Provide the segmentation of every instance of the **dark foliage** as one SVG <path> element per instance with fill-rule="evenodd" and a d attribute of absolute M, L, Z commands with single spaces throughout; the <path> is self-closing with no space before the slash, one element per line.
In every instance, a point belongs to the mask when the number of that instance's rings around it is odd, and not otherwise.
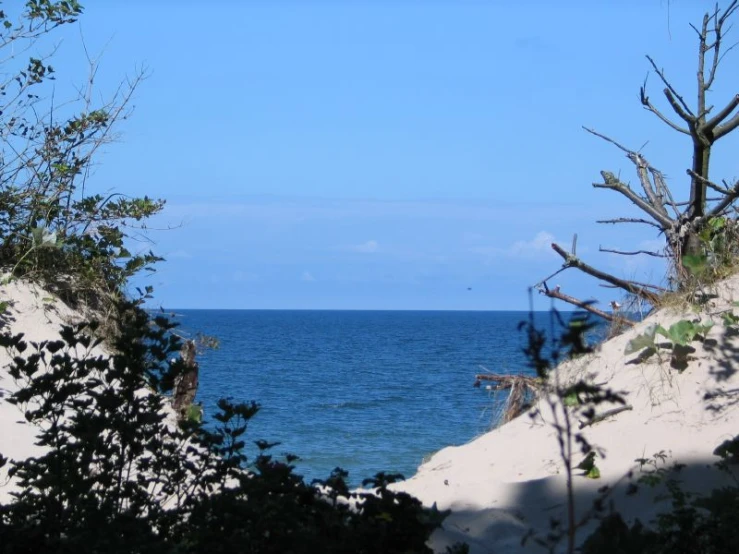
<path fill-rule="evenodd" d="M 190 420 L 178 426 L 166 408 L 164 394 L 182 368 L 182 360 L 174 357 L 181 345 L 166 317 L 151 320 L 138 301 L 118 303 L 120 336 L 111 356 L 100 354 L 99 341 L 93 338 L 94 323 L 63 327 L 59 340 L 28 344 L 21 336 L 2 335 L 0 344 L 15 354 L 10 374 L 24 385 L 7 400 L 19 406 L 27 421 L 39 427 L 39 442 L 47 453 L 38 457 L 10 462 L 10 473 L 20 486 L 11 504 L 0 507 L 0 551 L 11 553 L 40 552 L 191 552 L 248 553 L 333 552 L 387 553 L 430 552 L 425 544 L 432 530 L 438 527 L 446 514 L 423 508 L 416 498 L 387 489 L 398 476 L 381 474 L 364 483 L 375 492 L 351 493 L 345 483 L 346 473 L 337 468 L 325 481 L 307 485 L 293 470 L 294 457 L 278 460 L 269 455 L 270 444 L 257 441 L 263 450 L 250 464 L 243 452 L 248 422 L 258 412 L 258 405 L 221 400 L 214 429 Z"/>

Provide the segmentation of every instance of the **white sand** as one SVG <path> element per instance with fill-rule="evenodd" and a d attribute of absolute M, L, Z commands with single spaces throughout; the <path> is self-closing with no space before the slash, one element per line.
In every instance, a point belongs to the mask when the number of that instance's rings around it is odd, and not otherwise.
<path fill-rule="evenodd" d="M 589 442 L 605 450 L 606 458 L 597 460 L 602 479 L 593 480 L 577 475 L 574 482 L 578 513 L 583 514 L 590 508 L 600 486 L 621 483 L 609 498 L 630 519 L 638 517 L 647 523 L 665 505 L 654 502 L 656 490 L 643 490 L 636 496 L 625 497 L 625 475 L 636 466 L 635 460 L 663 451 L 669 456 L 668 463 L 678 461 L 689 465 L 680 476 L 688 487 L 707 491 L 725 478 L 710 467 L 715 446 L 739 433 L 739 341 L 739 337 L 727 334 L 717 313 L 739 298 L 739 277 L 729 280 L 718 289 L 720 297 L 707 308 L 716 324 L 707 336 L 716 344 L 692 342 L 697 351 L 687 369 L 681 374 L 669 367 L 669 356 L 655 357 L 643 364 L 629 364 L 636 356 L 623 354 L 626 343 L 650 323 L 658 322 L 667 327 L 676 320 L 699 315 L 662 312 L 654 315 L 634 329 L 604 344 L 599 352 L 561 367 L 560 378 L 571 381 L 583 375 L 591 375 L 594 382 L 607 382 L 611 388 L 625 392 L 633 409 L 583 430 Z M 552 517 L 564 519 L 566 482 L 550 412 L 542 401 L 538 417 L 524 416 L 463 446 L 443 449 L 422 465 L 414 477 L 395 486 L 420 498 L 426 504 L 454 511 L 432 538 L 434 548 L 443 552 L 446 546 L 462 539 L 470 544 L 472 553 L 542 551 L 531 542 L 524 549 L 520 544 L 522 536 L 532 528 L 544 534 Z M 76 315 L 40 288 L 15 282 L 0 287 L 0 300 L 12 300 L 8 325 L 13 333 L 24 332 L 29 340 L 57 339 L 61 323 L 75 319 Z M 0 399 L 0 453 L 15 460 L 39 454 L 39 448 L 33 444 L 37 429 L 24 421 L 19 409 Z M 0 349 L 0 395 L 8 396 L 17 386 L 7 374 L 8 355 Z M 0 470 L 0 502 L 8 501 L 12 483 L 7 483 L 7 467 Z M 723 391 L 726 395 L 707 400 L 705 394 Z"/>
<path fill-rule="evenodd" d="M 60 301 L 39 287 L 25 283 L 14 281 L 8 284 L 0 286 L 0 301 L 10 301 L 11 305 L 5 316 L 7 320 L 7 328 L 12 334 L 23 333 L 26 341 L 58 340 L 61 325 L 80 319 L 77 315 Z M 7 367 L 11 360 L 8 353 L 4 348 L 0 348 L 0 415 L 0 454 L 10 459 L 18 460 L 41 454 L 41 449 L 35 445 L 36 428 L 27 422 L 19 408 L 5 401 L 5 398 L 17 390 L 18 386 L 7 372 Z M 0 502 L 8 502 L 12 487 L 7 478 L 8 465 L 0 469 Z"/>
<path fill-rule="evenodd" d="M 657 512 L 669 508 L 669 501 L 656 502 L 657 490 L 641 486 L 638 495 L 626 497 L 627 473 L 636 468 L 635 477 L 641 476 L 635 460 L 663 451 L 668 457 L 667 465 L 678 462 L 688 465 L 678 476 L 689 490 L 707 491 L 728 479 L 710 465 L 719 458 L 711 454 L 718 444 L 739 434 L 739 340 L 723 327 L 719 311 L 732 308 L 732 302 L 739 299 L 739 278 L 735 277 L 715 289 L 719 296 L 703 313 L 678 313 L 662 310 L 623 335 L 604 343 L 597 353 L 559 367 L 560 378 L 569 383 L 588 374 L 594 383 L 606 382 L 612 389 L 626 393 L 626 400 L 633 408 L 582 430 L 590 443 L 605 450 L 605 458 L 595 460 L 601 472 L 601 479 L 586 479 L 578 469 L 574 481 L 578 519 L 590 509 L 600 487 L 614 485 L 614 492 L 608 497 L 630 522 L 637 518 L 648 524 Z M 566 521 L 566 480 L 550 409 L 543 400 L 537 406 L 542 415 L 533 418 L 527 414 L 463 446 L 443 449 L 420 467 L 416 476 L 395 486 L 440 509 L 451 509 L 453 513 L 431 539 L 437 552 L 458 540 L 469 542 L 473 553 L 542 551 L 533 541 L 522 547 L 521 537 L 533 528 L 543 537 L 548 531 L 551 517 Z M 626 343 L 656 321 L 666 328 L 677 320 L 700 318 L 703 322 L 711 318 L 715 323 L 705 344 L 693 340 L 694 358 L 682 373 L 670 368 L 668 352 L 641 364 L 627 363 L 636 359 L 636 354 L 624 355 Z M 577 535 L 583 540 L 595 526 L 594 520 Z M 706 400 L 706 393 L 725 395 Z M 583 458 L 577 449 L 575 464 Z M 599 408 L 602 412 L 615 406 L 611 405 Z"/>

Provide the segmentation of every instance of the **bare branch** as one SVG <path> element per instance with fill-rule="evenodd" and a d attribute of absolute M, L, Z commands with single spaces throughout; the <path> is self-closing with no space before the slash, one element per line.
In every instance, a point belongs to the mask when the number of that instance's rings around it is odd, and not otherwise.
<path fill-rule="evenodd" d="M 552 248 L 565 260 L 564 267 L 574 267 L 596 278 L 614 285 L 630 293 L 638 296 L 653 305 L 657 302 L 658 296 L 654 293 L 642 287 L 637 286 L 629 282 L 599 270 L 583 262 L 578 258 L 568 253 L 558 245 L 552 242 Z"/>
<path fill-rule="evenodd" d="M 612 144 L 621 150 L 628 154 L 632 152 L 632 151 L 615 140 L 603 134 L 598 132 L 593 129 L 583 126 L 582 128 L 587 132 L 604 140 Z"/>
<path fill-rule="evenodd" d="M 624 251 L 613 249 L 604 248 L 599 246 L 599 251 L 606 253 L 613 253 L 621 255 L 625 255 L 629 256 L 642 254 L 651 256 L 656 257 L 665 258 L 670 257 L 665 254 L 653 251 L 642 250 L 630 251 Z"/>
<path fill-rule="evenodd" d="M 668 289 L 657 285 L 630 280 L 628 280 L 629 283 L 646 288 L 647 288 L 662 292 L 667 292 Z M 605 288 L 620 288 L 615 285 L 609 284 L 604 284 L 602 283 L 598 285 Z"/>
<path fill-rule="evenodd" d="M 629 223 L 636 223 L 649 225 L 661 229 L 661 226 L 654 222 L 645 219 L 635 218 L 631 218 L 621 217 L 623 218 L 618 218 L 602 220 L 597 220 L 596 223 L 606 224 Z"/>
<path fill-rule="evenodd" d="M 630 152 L 627 156 L 632 163 L 636 166 L 636 169 L 640 182 L 650 204 L 663 215 L 669 217 L 664 206 L 664 200 L 662 196 L 654 191 L 650 178 L 649 170 L 652 169 L 648 161 L 641 154 L 634 152 Z"/>
<path fill-rule="evenodd" d="M 678 103 L 674 94 L 669 88 L 665 88 L 663 92 L 674 111 L 684 120 L 690 124 L 694 122 L 695 118 L 690 110 L 684 110 L 680 103 Z M 679 102 L 684 102 L 681 97 L 676 97 L 681 101 Z"/>
<path fill-rule="evenodd" d="M 633 406 L 626 404 L 628 405 L 621 406 L 605 411 L 601 414 L 595 415 L 590 419 L 579 423 L 579 428 L 581 429 L 599 422 L 625 411 L 633 410 Z"/>
<path fill-rule="evenodd" d="M 724 188 L 712 182 L 701 175 L 697 173 L 691 169 L 685 170 L 688 175 L 700 181 L 710 188 L 722 194 L 726 194 L 730 191 L 729 187 Z"/>
<path fill-rule="evenodd" d="M 640 89 L 640 100 L 644 108 L 657 116 L 661 120 L 673 129 L 684 134 L 690 135 L 690 130 L 680 126 L 668 118 L 653 105 L 646 93 L 646 85 L 647 81 L 646 77 L 644 83 Z"/>
<path fill-rule="evenodd" d="M 739 104 L 739 93 L 731 99 L 727 105 L 712 118 L 706 122 L 705 129 L 710 130 L 714 129 L 718 125 L 736 109 Z"/>
<path fill-rule="evenodd" d="M 619 323 L 632 327 L 636 324 L 635 323 L 622 317 L 605 312 L 593 306 L 592 302 L 583 301 L 563 293 L 558 288 L 552 289 L 544 288 L 540 288 L 539 291 L 547 296 L 551 298 L 555 298 L 576 306 L 602 318 L 608 321 Z"/>
<path fill-rule="evenodd" d="M 695 117 L 690 108 L 683 98 L 677 92 L 671 84 L 666 78 L 663 71 L 658 68 L 651 56 L 647 55 L 646 57 L 661 80 L 666 87 L 664 90 L 665 95 L 673 108 L 680 117 L 687 122 L 691 122 L 695 120 Z"/>
<path fill-rule="evenodd" d="M 664 196 L 663 195 L 666 190 L 671 201 L 673 201 L 659 171 L 652 167 L 643 155 L 624 146 L 613 139 L 594 130 L 586 127 L 582 127 L 588 132 L 614 145 L 626 153 L 628 158 L 636 167 L 638 176 L 649 203 L 652 207 L 665 217 L 669 217 L 665 208 Z M 656 192 L 652 186 L 649 176 L 650 171 L 655 178 Z M 660 182 L 656 181 L 659 176 Z M 675 213 L 679 216 L 679 211 Z"/>
<path fill-rule="evenodd" d="M 711 210 L 707 215 L 707 217 L 715 217 L 722 214 L 739 196 L 739 181 L 737 181 L 733 187 L 727 192 L 725 197 L 714 207 Z"/>
<path fill-rule="evenodd" d="M 714 129 L 714 140 L 717 140 L 722 137 L 736 129 L 739 125 L 739 113 L 737 113 L 728 121 L 722 125 Z"/>
<path fill-rule="evenodd" d="M 706 83 L 706 89 L 710 88 L 715 78 L 717 68 L 723 56 L 736 46 L 736 43 L 730 47 L 721 55 L 720 48 L 721 40 L 724 35 L 723 31 L 723 27 L 728 18 L 736 11 L 739 6 L 738 0 L 734 0 L 724 11 L 722 15 L 718 17 L 719 12 L 717 4 L 713 17 L 715 21 L 714 27 L 715 39 L 710 48 L 714 50 L 714 58 L 708 81 Z M 731 29 L 729 28 L 727 32 Z"/>
<path fill-rule="evenodd" d="M 679 219 L 682 214 L 678 208 L 678 206 L 675 201 L 669 188 L 665 183 L 664 176 L 662 172 L 650 166 L 648 169 L 652 175 L 653 180 L 658 194 L 663 198 L 667 197 L 667 201 L 675 213 L 675 217 Z M 664 206 L 664 199 L 663 204 Z"/>
<path fill-rule="evenodd" d="M 664 214 L 645 200 L 624 184 L 611 173 L 604 171 L 600 171 L 604 179 L 604 183 L 593 183 L 593 187 L 598 188 L 605 188 L 614 190 L 624 195 L 636 205 L 654 219 L 660 225 L 662 229 L 669 229 L 673 227 L 674 221 L 668 216 Z"/>

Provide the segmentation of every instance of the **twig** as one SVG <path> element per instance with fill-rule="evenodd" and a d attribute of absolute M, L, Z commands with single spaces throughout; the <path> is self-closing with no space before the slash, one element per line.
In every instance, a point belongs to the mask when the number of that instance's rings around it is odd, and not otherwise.
<path fill-rule="evenodd" d="M 633 406 L 629 405 L 626 405 L 608 410 L 600 414 L 594 416 L 588 420 L 583 422 L 578 423 L 580 429 L 589 426 L 604 420 L 609 417 L 616 415 L 622 412 L 627 411 L 633 410 Z"/>
<path fill-rule="evenodd" d="M 547 289 L 540 289 L 540 292 L 551 298 L 555 298 L 576 306 L 596 315 L 608 321 L 623 324 L 632 327 L 636 324 L 629 320 L 603 311 L 593 306 L 591 302 L 583 301 L 563 293 L 557 289 Z"/>
<path fill-rule="evenodd" d="M 623 217 L 619 218 L 610 219 L 602 220 L 597 220 L 596 223 L 606 224 L 629 223 L 636 223 L 649 225 L 657 228 L 661 229 L 660 225 L 652 221 L 647 220 L 639 218 L 632 218 Z"/>
<path fill-rule="evenodd" d="M 719 185 L 712 182 L 696 172 L 691 169 L 687 169 L 686 172 L 688 175 L 700 181 L 710 188 L 720 193 L 725 194 L 729 193 L 730 191 L 729 187 L 724 188 Z"/>
<path fill-rule="evenodd" d="M 619 180 L 613 173 L 605 171 L 600 171 L 605 183 L 593 183 L 592 187 L 599 188 L 605 188 L 615 190 L 625 196 L 657 222 L 663 230 L 671 229 L 674 225 L 674 221 L 668 216 L 662 213 L 643 198 L 639 196 L 626 185 Z"/>
<path fill-rule="evenodd" d="M 665 258 L 670 257 L 662 253 L 651 251 L 644 250 L 628 251 L 624 251 L 612 249 L 604 248 L 599 246 L 599 251 L 606 253 L 613 253 L 621 255 L 638 255 L 643 254 L 655 257 Z"/>

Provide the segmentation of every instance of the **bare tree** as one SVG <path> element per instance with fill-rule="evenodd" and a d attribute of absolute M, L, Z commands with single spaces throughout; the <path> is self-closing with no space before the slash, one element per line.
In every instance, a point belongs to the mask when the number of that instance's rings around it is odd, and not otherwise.
<path fill-rule="evenodd" d="M 699 26 L 691 25 L 698 38 L 696 103 L 692 107 L 670 82 L 665 73 L 650 56 L 646 58 L 664 87 L 662 91 L 673 114 L 672 118 L 654 104 L 647 93 L 646 80 L 640 89 L 640 100 L 643 107 L 654 114 L 673 130 L 690 137 L 693 149 L 692 166 L 686 171 L 691 183 L 689 200 L 682 202 L 676 201 L 661 172 L 653 166 L 640 152 L 628 148 L 609 137 L 589 128 L 585 130 L 622 150 L 635 167 L 641 190 L 632 188 L 612 172 L 601 170 L 602 182 L 593 183 L 594 187 L 614 190 L 624 196 L 646 215 L 641 218 L 625 217 L 598 221 L 607 224 L 638 223 L 656 228 L 665 237 L 666 245 L 664 252 L 600 249 L 624 255 L 648 255 L 665 257 L 669 260 L 677 288 L 682 287 L 686 273 L 682 265 L 686 256 L 699 256 L 704 254 L 699 236 L 712 219 L 727 215 L 739 195 L 739 182 L 718 184 L 710 180 L 709 174 L 711 150 L 716 141 L 734 131 L 739 125 L 739 94 L 735 94 L 721 109 L 716 110 L 708 102 L 708 95 L 715 81 L 720 63 L 737 44 L 725 45 L 725 39 L 730 27 L 727 22 L 739 9 L 739 0 L 733 0 L 723 11 L 717 4 L 713 11 L 705 14 Z M 564 260 L 563 269 L 574 267 L 653 304 L 661 291 L 658 287 L 621 279 L 592 267 L 578 258 L 574 248 L 569 252 L 556 243 L 551 246 Z M 538 284 L 539 290 L 551 297 L 563 298 L 547 287 L 545 280 Z M 710 188 L 716 196 L 708 199 L 707 193 Z"/>

